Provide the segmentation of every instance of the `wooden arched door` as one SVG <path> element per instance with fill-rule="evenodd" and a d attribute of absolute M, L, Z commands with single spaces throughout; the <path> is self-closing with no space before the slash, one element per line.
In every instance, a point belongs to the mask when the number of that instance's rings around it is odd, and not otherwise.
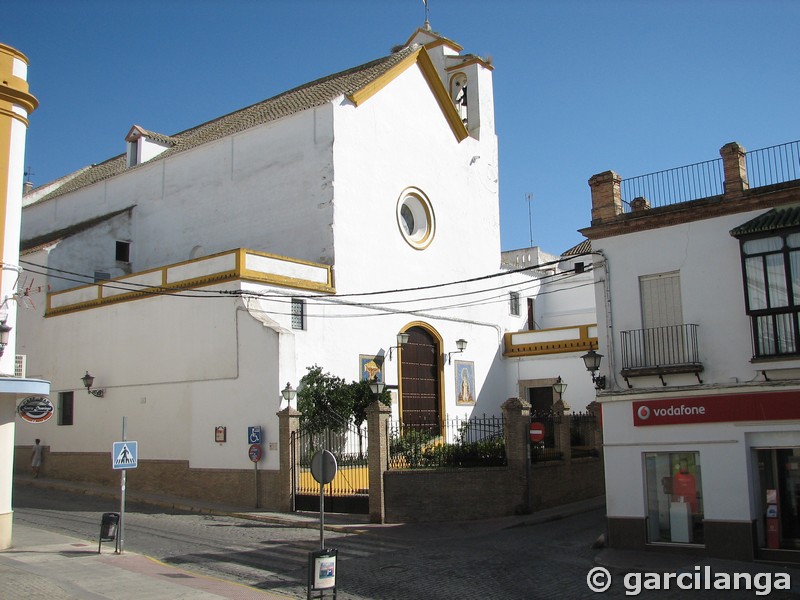
<path fill-rule="evenodd" d="M 440 342 L 433 333 L 420 326 L 415 326 L 406 330 L 410 340 L 401 347 L 401 390 L 402 422 L 404 426 L 429 431 L 438 435 L 441 420 L 440 377 Z"/>

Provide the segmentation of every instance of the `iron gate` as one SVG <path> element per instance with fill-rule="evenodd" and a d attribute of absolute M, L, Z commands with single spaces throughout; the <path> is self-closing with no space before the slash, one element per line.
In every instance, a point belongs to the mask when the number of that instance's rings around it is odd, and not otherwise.
<path fill-rule="evenodd" d="M 311 471 L 311 462 L 315 452 L 326 449 L 335 455 L 337 463 L 337 472 L 332 482 L 324 486 L 325 511 L 364 514 L 369 514 L 369 489 L 368 440 L 366 423 L 359 427 L 352 423 L 343 427 L 320 430 L 312 430 L 301 428 L 292 434 L 292 456 L 294 491 L 294 509 L 304 511 L 319 511 L 320 485 L 313 477 Z"/>

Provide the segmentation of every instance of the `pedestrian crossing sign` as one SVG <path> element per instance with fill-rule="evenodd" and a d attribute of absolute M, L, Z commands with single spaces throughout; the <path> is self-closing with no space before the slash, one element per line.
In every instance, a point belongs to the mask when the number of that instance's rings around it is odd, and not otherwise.
<path fill-rule="evenodd" d="M 138 464 L 138 441 L 123 441 L 113 443 L 112 457 L 113 469 L 130 469 L 137 468 Z"/>

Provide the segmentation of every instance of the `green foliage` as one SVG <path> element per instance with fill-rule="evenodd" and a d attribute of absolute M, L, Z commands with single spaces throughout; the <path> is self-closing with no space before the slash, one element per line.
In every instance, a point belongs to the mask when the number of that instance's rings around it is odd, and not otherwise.
<path fill-rule="evenodd" d="M 298 409 L 301 413 L 301 424 L 307 431 L 318 432 L 328 428 L 340 428 L 346 426 L 352 416 L 353 406 L 353 394 L 343 379 L 322 371 L 321 367 L 315 365 L 307 368 L 307 373 L 301 378 L 297 394 L 297 403 Z"/>
<path fill-rule="evenodd" d="M 358 428 L 366 420 L 367 408 L 376 398 L 372 392 L 367 381 L 346 383 L 344 379 L 323 371 L 321 367 L 316 365 L 307 368 L 307 373 L 301 378 L 297 396 L 298 410 L 302 413 L 301 422 L 306 431 L 319 432 L 327 428 L 339 429 L 344 427 L 352 421 Z M 391 399 L 390 392 L 385 391 L 376 399 L 389 406 Z"/>
<path fill-rule="evenodd" d="M 377 397 L 373 394 L 368 381 L 362 380 L 363 381 L 353 382 L 349 385 L 353 400 L 352 405 L 352 415 L 354 423 L 358 428 L 366 419 L 368 406 L 377 399 L 377 400 L 388 407 L 391 402 L 391 396 L 389 391 L 385 390 Z"/>
<path fill-rule="evenodd" d="M 429 432 L 409 429 L 403 435 L 393 437 L 390 441 L 390 452 L 395 466 L 407 468 L 449 468 L 502 466 L 506 464 L 505 442 L 502 436 L 471 442 L 458 441 L 451 444 L 442 442 Z"/>

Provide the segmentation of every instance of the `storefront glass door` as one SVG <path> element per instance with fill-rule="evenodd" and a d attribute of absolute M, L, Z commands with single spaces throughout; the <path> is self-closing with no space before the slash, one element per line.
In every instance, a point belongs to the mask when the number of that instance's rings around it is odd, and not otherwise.
<path fill-rule="evenodd" d="M 763 510 L 764 529 L 766 533 L 765 547 L 772 549 L 800 549 L 800 448 L 766 449 L 758 450 L 758 459 L 761 499 Z"/>

